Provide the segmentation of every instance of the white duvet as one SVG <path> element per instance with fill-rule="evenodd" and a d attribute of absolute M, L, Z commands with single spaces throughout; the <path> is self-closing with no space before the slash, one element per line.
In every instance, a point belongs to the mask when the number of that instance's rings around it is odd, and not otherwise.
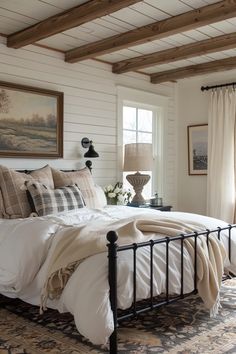
<path fill-rule="evenodd" d="M 159 215 L 188 222 L 199 222 L 209 229 L 228 225 L 222 221 L 200 215 L 176 212 L 159 212 L 155 210 L 133 208 L 121 206 L 115 206 L 97 210 L 83 208 L 76 212 L 69 212 L 55 216 L 0 221 L 0 293 L 10 297 L 18 297 L 31 304 L 40 305 L 40 296 L 46 277 L 49 260 L 57 241 L 58 231 L 68 225 L 95 224 L 103 221 L 116 220 L 139 215 L 148 214 L 155 217 Z M 88 258 L 81 263 L 69 280 L 59 300 L 48 301 L 48 307 L 55 308 L 62 312 L 71 312 L 74 316 L 76 325 L 79 332 L 95 344 L 106 344 L 113 330 L 113 319 L 109 301 L 109 289 L 107 275 L 108 264 L 107 253 L 102 253 Z M 131 306 L 133 293 L 132 255 L 130 251 L 118 253 L 118 306 L 123 309 Z M 149 249 L 144 248 L 137 251 L 143 255 L 137 259 L 137 299 L 149 297 Z M 157 245 L 154 251 L 154 283 L 155 295 L 165 292 L 165 245 Z M 170 285 L 170 294 L 176 294 L 180 292 L 180 248 L 178 244 L 171 243 L 170 252 L 170 269 L 169 273 Z M 184 249 L 184 293 L 191 292 L 193 288 L 193 267 L 191 259 Z M 231 254 L 232 264 L 226 258 L 225 267 L 236 275 L 236 230 L 232 230 Z M 221 238 L 228 252 L 228 231 L 225 231 Z"/>

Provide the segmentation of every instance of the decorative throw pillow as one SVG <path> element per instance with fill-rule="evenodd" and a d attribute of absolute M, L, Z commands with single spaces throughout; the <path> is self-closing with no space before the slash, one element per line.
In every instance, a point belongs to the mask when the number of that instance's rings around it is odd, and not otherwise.
<path fill-rule="evenodd" d="M 88 168 L 83 168 L 83 169 L 71 172 L 65 172 L 57 170 L 52 168 L 52 172 L 55 188 L 63 187 L 68 185 L 77 184 L 81 192 L 85 202 L 85 205 L 90 208 L 97 208 L 101 207 L 98 199 L 96 191 L 94 182 L 91 174 Z"/>
<path fill-rule="evenodd" d="M 40 183 L 28 181 L 26 184 L 27 189 L 32 199 L 34 205 L 35 211 L 38 215 L 38 216 L 42 216 L 52 214 L 56 214 L 60 212 L 82 208 L 84 207 L 84 203 L 83 198 L 79 189 L 77 185 L 73 185 L 56 189 L 51 189 Z"/>
<path fill-rule="evenodd" d="M 0 218 L 4 218 L 5 210 L 3 202 L 3 199 L 1 189 L 0 190 Z"/>
<path fill-rule="evenodd" d="M 99 200 L 100 206 L 102 208 L 106 206 L 107 204 L 107 199 L 105 195 L 104 191 L 102 187 L 96 184 L 95 183 L 95 188 L 98 200 Z"/>
<path fill-rule="evenodd" d="M 30 216 L 31 210 L 24 188 L 25 181 L 37 181 L 43 183 L 49 187 L 54 188 L 54 184 L 52 176 L 51 168 L 47 165 L 40 169 L 32 171 L 30 174 L 22 173 L 1 165 L 0 166 L 0 188 L 2 193 L 3 201 L 4 209 L 3 207 L 4 218 L 24 218 Z"/>

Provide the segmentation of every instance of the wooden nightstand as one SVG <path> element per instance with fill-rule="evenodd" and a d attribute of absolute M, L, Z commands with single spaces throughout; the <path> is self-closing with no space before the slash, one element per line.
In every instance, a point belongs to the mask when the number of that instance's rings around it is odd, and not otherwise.
<path fill-rule="evenodd" d="M 164 205 L 162 206 L 148 206 L 149 209 L 153 209 L 161 211 L 171 211 L 172 206 L 167 205 L 169 206 Z"/>
<path fill-rule="evenodd" d="M 168 205 L 159 206 L 143 205 L 142 206 L 138 206 L 136 207 L 143 208 L 147 208 L 155 210 L 164 211 L 171 211 L 172 206 Z M 135 206 L 126 204 L 128 205 L 126 206 L 135 207 L 137 206 Z"/>

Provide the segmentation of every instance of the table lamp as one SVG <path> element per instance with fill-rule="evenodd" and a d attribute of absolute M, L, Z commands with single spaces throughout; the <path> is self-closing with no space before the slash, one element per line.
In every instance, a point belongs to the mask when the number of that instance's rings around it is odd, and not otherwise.
<path fill-rule="evenodd" d="M 141 173 L 138 171 L 151 171 L 153 167 L 153 159 L 152 144 L 148 143 L 133 143 L 125 145 L 124 158 L 124 163 L 123 170 L 128 172 L 132 171 L 136 171 L 136 173 L 127 175 L 126 178 L 133 187 L 135 194 L 130 204 L 130 205 L 135 206 L 139 206 L 145 204 L 145 200 L 142 195 L 143 187 L 147 184 L 150 179 L 150 175 Z"/>

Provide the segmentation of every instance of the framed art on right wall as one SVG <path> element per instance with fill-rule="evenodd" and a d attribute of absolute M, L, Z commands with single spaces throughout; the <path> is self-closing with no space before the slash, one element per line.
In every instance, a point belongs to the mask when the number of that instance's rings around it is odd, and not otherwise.
<path fill-rule="evenodd" d="M 207 175 L 208 153 L 207 154 L 208 148 L 208 124 L 203 124 L 201 125 L 192 125 L 187 127 L 188 129 L 188 169 L 189 175 Z"/>

